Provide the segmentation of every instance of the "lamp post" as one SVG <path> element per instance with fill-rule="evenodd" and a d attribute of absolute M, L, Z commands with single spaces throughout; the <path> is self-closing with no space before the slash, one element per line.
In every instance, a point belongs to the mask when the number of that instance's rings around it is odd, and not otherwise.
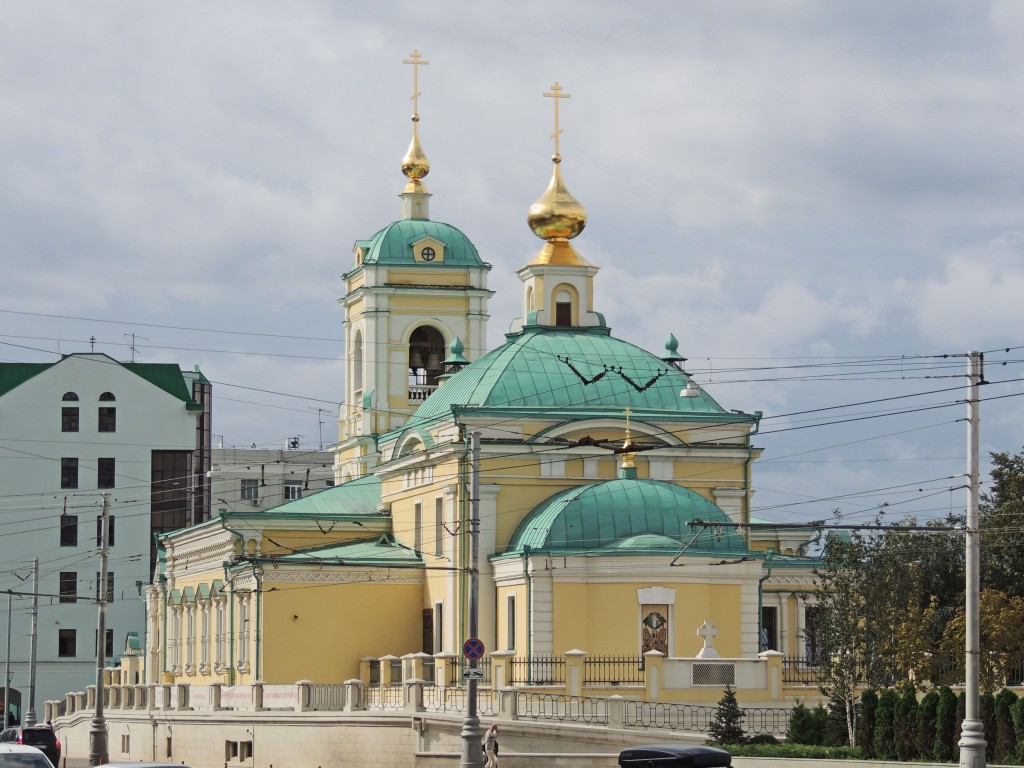
<path fill-rule="evenodd" d="M 89 765 L 96 766 L 108 762 L 108 737 L 104 713 L 104 682 L 103 678 L 106 654 L 106 620 L 107 598 L 109 504 L 110 495 L 107 491 L 103 496 L 100 532 L 100 545 L 101 567 L 98 589 L 97 663 L 96 678 L 96 696 L 95 709 L 89 732 Z"/>
<path fill-rule="evenodd" d="M 969 497 L 966 525 L 966 592 L 965 609 L 966 639 L 965 647 L 966 697 L 965 716 L 961 731 L 959 765 L 963 768 L 984 768 L 986 761 L 983 725 L 980 719 L 979 680 L 980 634 L 980 566 L 979 495 L 980 472 L 979 467 L 979 386 L 983 379 L 981 353 L 968 352 L 968 453 Z"/>
<path fill-rule="evenodd" d="M 470 493 L 470 510 L 469 529 L 470 539 L 468 632 L 470 637 L 476 639 L 478 634 L 479 584 L 479 475 L 480 453 L 480 431 L 474 431 L 471 436 Z M 483 764 L 483 755 L 481 747 L 482 734 L 478 714 L 478 680 L 471 675 L 467 681 L 467 707 L 461 734 L 462 748 L 460 768 L 480 768 Z M 476 659 L 470 659 L 466 669 L 475 669 L 477 665 Z"/>

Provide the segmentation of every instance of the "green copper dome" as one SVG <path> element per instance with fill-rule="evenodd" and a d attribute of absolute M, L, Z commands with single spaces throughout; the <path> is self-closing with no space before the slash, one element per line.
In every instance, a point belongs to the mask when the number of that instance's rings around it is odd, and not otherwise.
<path fill-rule="evenodd" d="M 554 552 L 577 552 L 601 550 L 606 553 L 677 552 L 688 542 L 686 552 L 706 556 L 710 553 L 726 555 L 749 554 L 743 538 L 733 527 L 702 529 L 688 525 L 691 520 L 700 519 L 710 523 L 729 523 L 729 518 L 719 507 L 693 491 L 668 482 L 638 479 L 622 478 L 561 491 L 538 505 L 520 524 L 511 539 L 505 554 L 521 553 L 528 547 L 531 551 Z"/>
<path fill-rule="evenodd" d="M 491 267 L 482 261 L 476 248 L 466 235 L 456 228 L 446 223 L 425 219 L 403 219 L 391 223 L 368 240 L 357 243 L 367 251 L 362 264 L 399 265 L 415 265 L 445 267 Z M 444 244 L 443 258 L 433 262 L 415 261 L 413 245 L 427 237 L 433 238 Z"/>
<path fill-rule="evenodd" d="M 679 397 L 689 380 L 686 374 L 639 347 L 611 336 L 608 328 L 563 328 L 528 325 L 522 332 L 508 335 L 506 343 L 470 364 L 442 384 L 415 412 L 407 426 L 416 426 L 460 412 L 489 412 L 497 409 L 504 416 L 553 418 L 621 417 L 627 405 L 638 419 L 649 418 L 751 422 L 755 416 L 727 412 L 702 389 L 697 397 Z"/>

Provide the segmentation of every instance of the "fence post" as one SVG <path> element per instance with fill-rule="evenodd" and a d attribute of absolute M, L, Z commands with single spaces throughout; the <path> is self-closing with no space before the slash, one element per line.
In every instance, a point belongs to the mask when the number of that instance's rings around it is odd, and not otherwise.
<path fill-rule="evenodd" d="M 251 689 L 251 698 L 253 709 L 253 711 L 265 711 L 263 699 L 263 687 L 264 685 L 262 681 L 252 682 Z"/>
<path fill-rule="evenodd" d="M 760 652 L 758 656 L 766 662 L 766 686 L 768 695 L 772 701 L 776 702 L 780 700 L 781 693 L 782 668 L 784 655 L 780 652 L 771 650 Z"/>
<path fill-rule="evenodd" d="M 608 698 L 608 728 L 621 729 L 625 727 L 624 722 L 624 713 L 625 699 L 620 695 L 613 695 Z"/>
<path fill-rule="evenodd" d="M 506 687 L 496 691 L 499 698 L 499 716 L 501 719 L 518 720 L 518 714 L 516 709 L 517 697 L 515 688 Z"/>
<path fill-rule="evenodd" d="M 373 657 L 366 656 L 368 657 L 361 657 L 359 661 L 359 680 L 365 685 L 370 685 L 371 669 L 371 663 L 377 660 Z"/>
<path fill-rule="evenodd" d="M 393 683 L 400 683 L 401 680 L 393 680 L 393 669 L 392 662 L 399 658 L 393 655 L 385 655 L 379 659 L 380 669 L 380 685 L 383 687 L 389 686 Z"/>
<path fill-rule="evenodd" d="M 662 674 L 664 654 L 659 651 L 653 650 L 644 653 L 646 675 L 645 700 L 651 701 L 655 701 L 659 700 L 662 684 Z"/>
<path fill-rule="evenodd" d="M 492 652 L 489 656 L 491 663 L 492 685 L 495 690 L 512 686 L 512 678 L 510 672 L 511 661 L 514 656 L 514 651 L 503 650 Z"/>
<path fill-rule="evenodd" d="M 364 684 L 362 680 L 352 679 L 344 682 L 345 690 L 345 702 L 344 711 L 348 712 L 355 711 L 359 711 L 365 709 L 363 701 L 363 694 Z"/>
<path fill-rule="evenodd" d="M 404 684 L 404 711 L 411 713 L 420 713 L 425 711 L 423 690 L 425 683 L 423 680 L 406 680 Z"/>
<path fill-rule="evenodd" d="M 301 712 L 310 711 L 312 694 L 312 681 L 306 680 L 296 681 L 296 704 L 295 711 Z"/>
<path fill-rule="evenodd" d="M 567 695 L 577 697 L 581 696 L 582 685 L 584 678 L 584 665 L 587 652 L 577 649 L 573 649 L 565 652 L 566 676 L 566 681 Z"/>
<path fill-rule="evenodd" d="M 434 654 L 435 666 L 435 677 L 437 685 L 442 687 L 446 687 L 450 685 L 450 677 L 453 673 L 452 668 L 454 661 L 457 657 L 453 654 L 444 653 Z"/>

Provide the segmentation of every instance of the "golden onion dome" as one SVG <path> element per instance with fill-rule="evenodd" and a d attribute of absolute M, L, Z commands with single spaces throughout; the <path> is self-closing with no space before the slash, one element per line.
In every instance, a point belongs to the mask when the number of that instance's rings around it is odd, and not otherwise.
<path fill-rule="evenodd" d="M 529 225 L 537 236 L 546 240 L 562 240 L 574 238 L 582 232 L 586 224 L 587 215 L 585 207 L 569 192 L 564 182 L 560 169 L 561 157 L 556 153 L 553 157 L 554 167 L 550 183 L 539 199 L 529 208 L 527 217 Z"/>
<path fill-rule="evenodd" d="M 407 152 L 402 160 L 402 173 L 413 182 L 417 183 L 429 173 L 430 163 L 419 141 L 418 132 L 414 130 L 412 139 Z M 417 123 L 419 119 L 418 115 L 413 115 L 413 122 Z"/>

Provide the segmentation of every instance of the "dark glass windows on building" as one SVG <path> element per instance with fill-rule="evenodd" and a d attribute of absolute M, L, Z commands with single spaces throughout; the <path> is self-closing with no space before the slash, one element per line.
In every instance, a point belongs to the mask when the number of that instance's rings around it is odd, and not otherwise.
<path fill-rule="evenodd" d="M 108 515 L 108 528 L 107 541 L 108 547 L 114 546 L 115 542 L 115 516 Z M 102 522 L 103 518 L 100 514 L 96 519 L 96 547 L 102 546 Z"/>
<path fill-rule="evenodd" d="M 114 572 L 107 572 L 107 577 L 105 595 L 106 602 L 109 603 L 114 600 Z M 96 571 L 96 586 L 97 584 L 95 598 L 98 603 L 100 599 L 100 591 L 99 587 L 101 579 L 101 574 Z"/>
<path fill-rule="evenodd" d="M 78 458 L 61 458 L 61 489 L 78 489 Z"/>
<path fill-rule="evenodd" d="M 59 603 L 75 603 L 77 600 L 77 572 L 60 572 L 59 577 Z"/>
<path fill-rule="evenodd" d="M 61 428 L 62 432 L 79 432 L 79 407 L 68 407 L 64 406 L 61 412 Z"/>
<path fill-rule="evenodd" d="M 76 645 L 77 645 L 76 629 L 58 629 L 58 657 L 67 658 L 71 658 L 76 657 L 77 653 Z"/>
<path fill-rule="evenodd" d="M 112 628 L 105 628 L 105 649 L 104 647 L 105 657 L 110 658 L 114 656 L 114 632 Z M 94 630 L 94 654 L 97 649 L 95 647 L 98 634 L 98 630 Z"/>
<path fill-rule="evenodd" d="M 60 546 L 65 547 L 73 547 L 78 545 L 78 519 L 77 515 L 62 514 L 60 518 Z"/>
<path fill-rule="evenodd" d="M 99 458 L 97 461 L 97 488 L 102 489 L 115 488 L 115 458 Z"/>

